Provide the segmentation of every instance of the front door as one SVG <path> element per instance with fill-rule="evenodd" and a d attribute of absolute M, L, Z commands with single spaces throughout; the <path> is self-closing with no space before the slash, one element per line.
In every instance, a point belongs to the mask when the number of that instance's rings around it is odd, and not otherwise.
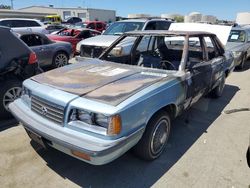
<path fill-rule="evenodd" d="M 190 75 L 188 79 L 187 80 L 187 99 L 189 104 L 188 107 L 196 102 L 206 93 L 210 86 L 212 77 L 212 67 L 211 62 L 207 61 L 206 56 L 206 50 L 204 46 L 203 39 L 202 37 L 191 37 L 189 39 L 188 56 L 186 68 Z"/>

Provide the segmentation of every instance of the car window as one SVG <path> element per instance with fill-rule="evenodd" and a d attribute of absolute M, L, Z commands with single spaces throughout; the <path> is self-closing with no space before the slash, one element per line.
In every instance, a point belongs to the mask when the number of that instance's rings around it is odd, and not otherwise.
<path fill-rule="evenodd" d="M 93 23 L 89 23 L 87 27 L 87 28 L 94 29 L 95 29 L 95 24 Z"/>
<path fill-rule="evenodd" d="M 201 44 L 200 38 L 198 37 L 191 37 L 189 38 L 189 42 L 188 59 L 187 68 L 191 68 L 195 65 L 199 63 L 203 62 L 205 56 L 204 55 L 206 54 L 203 54 L 203 50 Z"/>
<path fill-rule="evenodd" d="M 145 29 L 146 30 L 156 30 L 157 28 L 157 22 L 153 21 L 152 21 L 148 23 Z"/>
<path fill-rule="evenodd" d="M 158 21 L 157 24 L 156 28 L 158 29 L 156 30 L 168 30 L 170 26 L 171 22 L 163 21 Z"/>
<path fill-rule="evenodd" d="M 103 24 L 101 23 L 96 23 L 96 28 L 99 29 L 103 29 Z"/>
<path fill-rule="evenodd" d="M 116 22 L 112 24 L 111 24 L 108 28 L 104 33 L 104 35 L 120 35 L 124 33 L 125 32 L 133 31 L 138 30 L 142 30 L 144 23 L 145 22 Z"/>
<path fill-rule="evenodd" d="M 206 36 L 208 37 L 204 37 L 205 44 L 207 48 L 208 58 L 208 60 L 210 60 L 214 58 L 219 56 L 218 50 L 217 49 L 210 37 Z"/>
<path fill-rule="evenodd" d="M 111 51 L 107 54 L 105 60 L 106 60 L 119 63 L 128 64 L 130 63 L 131 57 L 131 51 L 134 45 L 134 43 L 136 39 L 136 37 L 125 37 L 122 41 L 113 47 Z"/>
<path fill-rule="evenodd" d="M 89 30 L 85 30 L 81 31 L 77 37 L 78 38 L 84 39 L 88 38 L 92 36 Z"/>
<path fill-rule="evenodd" d="M 228 42 L 245 42 L 246 40 L 246 32 L 241 30 L 231 30 L 228 40 Z"/>
<path fill-rule="evenodd" d="M 4 21 L 0 21 L 0 25 L 3 26 L 8 27 L 12 27 L 12 20 L 2 20 Z"/>
<path fill-rule="evenodd" d="M 23 40 L 29 47 L 35 46 L 38 46 L 43 44 L 42 42 L 42 38 L 38 35 L 33 34 L 29 35 L 24 35 L 20 37 L 22 41 Z"/>

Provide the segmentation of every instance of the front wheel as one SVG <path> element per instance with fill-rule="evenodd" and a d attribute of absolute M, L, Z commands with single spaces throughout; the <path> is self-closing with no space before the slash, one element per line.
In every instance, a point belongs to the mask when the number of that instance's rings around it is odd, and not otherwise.
<path fill-rule="evenodd" d="M 211 96 L 214 98 L 218 98 L 221 97 L 225 86 L 225 74 L 223 74 L 221 79 L 219 85 L 214 88 L 211 92 Z"/>
<path fill-rule="evenodd" d="M 11 115 L 8 108 L 8 105 L 15 100 L 21 96 L 22 92 L 22 83 L 20 80 L 16 79 L 12 79 L 5 81 L 2 85 L 1 83 L 0 92 L 0 117 L 4 119 L 4 118 L 8 118 L 12 116 Z"/>
<path fill-rule="evenodd" d="M 240 70 L 243 70 L 244 68 L 245 63 L 246 59 L 246 55 L 245 54 L 242 58 L 242 60 L 239 66 L 238 66 Z"/>
<path fill-rule="evenodd" d="M 160 111 L 160 112 L 153 116 L 149 122 L 143 135 L 141 139 L 133 149 L 135 154 L 139 157 L 145 160 L 153 160 L 159 157 L 163 151 L 167 143 L 170 133 L 171 121 L 169 115 L 164 111 Z"/>
<path fill-rule="evenodd" d="M 54 56 L 53 61 L 53 67 L 56 68 L 62 67 L 68 64 L 69 59 L 66 53 L 64 52 L 59 52 Z"/>

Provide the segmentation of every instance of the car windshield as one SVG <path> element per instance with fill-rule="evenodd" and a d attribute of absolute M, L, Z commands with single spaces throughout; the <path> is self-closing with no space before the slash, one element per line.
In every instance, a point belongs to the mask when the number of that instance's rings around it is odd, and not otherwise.
<path fill-rule="evenodd" d="M 104 33 L 104 35 L 120 35 L 124 33 L 125 32 L 140 30 L 142 30 L 144 23 L 145 22 L 117 22 L 115 23 L 114 23 L 108 27 L 108 28 Z"/>
<path fill-rule="evenodd" d="M 245 42 L 246 38 L 246 35 L 245 31 L 236 30 L 232 30 L 229 36 L 228 41 L 229 42 Z"/>
<path fill-rule="evenodd" d="M 127 36 L 117 44 L 111 48 L 107 51 L 106 55 L 100 58 L 105 60 L 123 64 L 127 64 L 151 68 L 162 69 L 176 71 L 178 70 L 182 59 L 185 37 L 181 36 L 178 37 L 169 35 L 161 36 L 146 35 L 144 36 Z M 195 45 L 191 47 L 193 51 L 198 51 L 200 48 Z"/>

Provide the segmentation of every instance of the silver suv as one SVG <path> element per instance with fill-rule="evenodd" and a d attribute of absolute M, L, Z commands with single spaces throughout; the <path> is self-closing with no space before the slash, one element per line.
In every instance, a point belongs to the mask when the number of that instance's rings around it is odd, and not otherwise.
<path fill-rule="evenodd" d="M 132 31 L 155 30 L 168 30 L 172 21 L 171 21 L 164 19 L 128 19 L 130 20 L 125 20 L 116 22 L 110 25 L 107 29 L 102 35 L 90 38 L 80 41 L 77 45 L 76 50 L 78 54 L 83 57 L 89 57 L 93 58 L 97 57 L 108 47 L 117 39 L 118 39 L 120 35 L 126 32 Z"/>
<path fill-rule="evenodd" d="M 234 27 L 232 29 L 227 42 L 226 46 L 226 50 L 231 51 L 232 51 L 235 59 L 234 62 L 235 66 L 241 69 L 244 69 L 244 64 L 245 66 L 246 61 L 250 56 L 250 28 L 248 27 Z"/>
<path fill-rule="evenodd" d="M 39 21 L 40 20 L 33 19 L 15 18 L 6 18 L 4 19 L 0 19 L 0 26 L 3 26 L 11 28 L 13 31 L 17 32 L 21 32 L 30 31 L 37 32 L 41 33 L 48 34 L 48 32 L 45 28 L 44 24 Z"/>

